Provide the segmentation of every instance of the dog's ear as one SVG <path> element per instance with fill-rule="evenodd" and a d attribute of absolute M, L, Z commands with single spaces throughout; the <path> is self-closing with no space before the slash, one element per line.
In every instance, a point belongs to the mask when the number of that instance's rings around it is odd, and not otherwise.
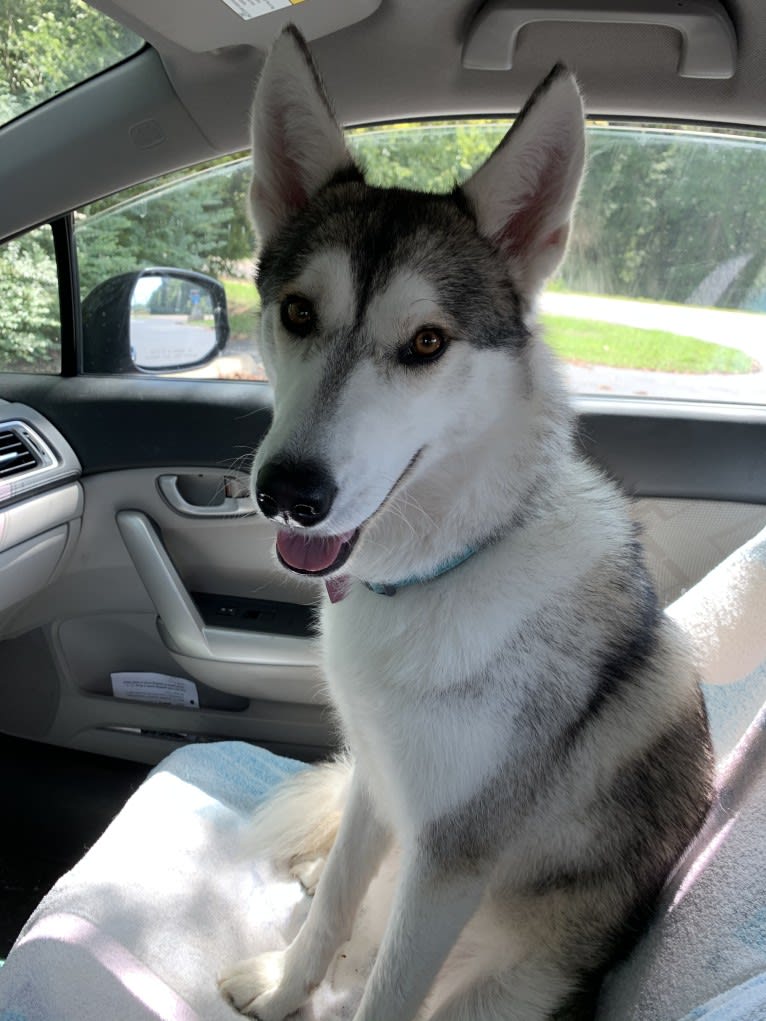
<path fill-rule="evenodd" d="M 572 213 L 583 171 L 585 146 L 583 106 L 575 79 L 563 66 L 557 65 L 535 91 L 505 137 L 489 158 L 461 188 L 475 211 L 479 230 L 496 244 L 507 258 L 511 274 L 527 299 L 531 300 L 557 266 L 565 251 Z"/>
<path fill-rule="evenodd" d="M 256 88 L 252 112 L 251 130 L 253 154 L 253 178 L 250 197 L 253 220 L 260 245 L 267 240 L 288 216 L 306 204 L 315 192 L 338 172 L 351 170 L 355 167 L 304 39 L 296 28 L 289 26 L 279 36 L 269 52 Z"/>

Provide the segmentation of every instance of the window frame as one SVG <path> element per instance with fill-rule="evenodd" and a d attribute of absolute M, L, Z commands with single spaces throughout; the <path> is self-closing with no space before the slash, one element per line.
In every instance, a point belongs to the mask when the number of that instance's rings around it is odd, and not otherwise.
<path fill-rule="evenodd" d="M 53 238 L 57 272 L 59 300 L 61 361 L 60 376 L 71 377 L 82 373 L 82 328 L 81 305 L 79 298 L 79 275 L 74 230 L 74 214 L 70 212 L 50 222 Z"/>

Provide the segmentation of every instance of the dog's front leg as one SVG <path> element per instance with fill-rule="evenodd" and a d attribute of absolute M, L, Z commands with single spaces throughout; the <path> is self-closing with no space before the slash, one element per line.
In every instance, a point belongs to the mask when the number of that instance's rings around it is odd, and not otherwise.
<path fill-rule="evenodd" d="M 390 835 L 376 817 L 364 786 L 354 777 L 335 843 L 332 848 L 305 922 L 292 944 L 286 950 L 262 954 L 241 962 L 220 976 L 219 986 L 224 996 L 241 1012 L 264 1021 L 281 1021 L 300 1007 L 323 978 L 337 949 L 349 936 L 360 902 L 390 843 Z"/>
<path fill-rule="evenodd" d="M 379 952 L 354 1021 L 411 1021 L 420 1009 L 439 970 L 466 924 L 478 907 L 486 882 L 484 877 L 476 874 L 445 874 L 419 849 L 403 856 L 402 876 L 396 892 L 390 917 Z"/>

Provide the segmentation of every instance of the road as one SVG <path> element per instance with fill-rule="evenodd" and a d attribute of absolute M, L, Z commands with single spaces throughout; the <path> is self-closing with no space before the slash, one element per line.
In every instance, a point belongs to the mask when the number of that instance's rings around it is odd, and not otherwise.
<path fill-rule="evenodd" d="M 149 369 L 200 361 L 215 349 L 216 341 L 215 329 L 212 323 L 206 325 L 198 322 L 190 322 L 187 316 L 182 314 L 131 317 L 130 338 L 134 362 L 141 368 Z"/>
<path fill-rule="evenodd" d="M 556 315 L 602 321 L 678 333 L 741 350 L 749 355 L 759 366 L 759 370 L 748 374 L 707 374 L 701 375 L 612 368 L 604 366 L 565 366 L 566 375 L 572 389 L 580 393 L 646 396 L 766 403 L 766 315 L 754 313 L 661 304 L 584 295 L 572 295 L 550 292 L 541 298 L 541 311 Z"/>

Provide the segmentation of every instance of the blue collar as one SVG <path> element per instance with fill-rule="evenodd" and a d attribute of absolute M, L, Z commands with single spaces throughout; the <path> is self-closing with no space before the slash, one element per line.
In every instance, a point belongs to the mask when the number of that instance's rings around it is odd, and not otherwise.
<path fill-rule="evenodd" d="M 439 564 L 431 573 L 424 575 L 413 575 L 392 584 L 364 582 L 365 586 L 374 593 L 387 596 L 395 596 L 398 590 L 417 584 L 432 581 L 459 566 L 475 554 L 481 547 L 471 547 L 466 548 L 463 552 Z"/>

